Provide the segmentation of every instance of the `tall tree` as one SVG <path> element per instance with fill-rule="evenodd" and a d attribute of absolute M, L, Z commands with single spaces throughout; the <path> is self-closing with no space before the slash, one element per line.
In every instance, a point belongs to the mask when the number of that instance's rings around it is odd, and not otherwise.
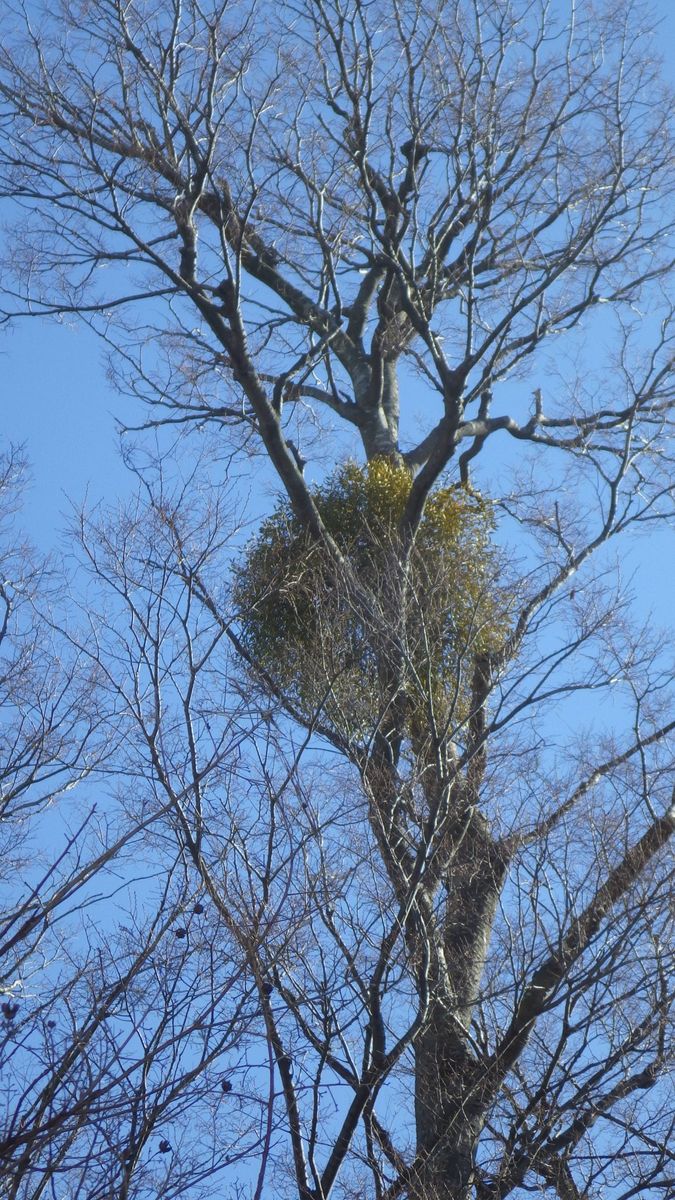
<path fill-rule="evenodd" d="M 0 66 L 2 184 L 13 213 L 4 314 L 79 314 L 105 337 L 116 383 L 151 404 L 147 425 L 209 426 L 223 446 L 271 464 L 285 497 L 236 565 L 229 591 L 221 582 L 232 563 L 218 506 L 202 512 L 199 488 L 175 491 L 144 476 L 148 507 L 114 531 L 82 526 L 88 568 L 117 599 L 80 651 L 91 655 L 129 729 L 126 768 L 159 806 L 182 861 L 216 913 L 210 946 L 237 966 L 239 1037 L 259 1049 L 242 1056 L 241 1112 L 265 1114 L 250 1147 L 255 1197 L 292 1186 L 300 1200 L 350 1194 L 417 1200 L 492 1200 L 533 1190 L 565 1200 L 666 1196 L 674 1185 L 666 1077 L 671 1055 L 672 902 L 667 844 L 675 828 L 669 666 L 649 628 L 632 632 L 610 576 L 609 548 L 617 534 L 672 517 L 673 314 L 666 287 L 673 260 L 673 160 L 667 96 L 654 65 L 642 9 L 614 3 L 608 16 L 542 0 L 413 2 L 152 3 L 97 0 L 34 16 L 10 4 Z M 169 1163 L 164 1194 L 193 1194 L 227 1162 L 206 1145 L 204 1173 Z M 126 1195 L 149 1195 L 141 1146 L 121 1166 Z M 315 487 L 304 478 L 305 459 L 320 453 L 326 474 Z M 612 733 L 586 699 L 607 693 Z M 235 738 L 227 695 L 241 688 Z M 345 461 L 355 442 L 364 465 Z"/>

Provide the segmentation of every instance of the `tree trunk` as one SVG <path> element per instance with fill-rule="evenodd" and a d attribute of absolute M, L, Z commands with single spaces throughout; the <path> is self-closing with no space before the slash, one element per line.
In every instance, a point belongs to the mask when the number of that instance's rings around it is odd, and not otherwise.
<path fill-rule="evenodd" d="M 417 1176 L 410 1189 L 411 1200 L 467 1200 L 470 1194 L 475 1149 L 484 1119 L 477 1102 L 471 1098 L 467 1085 L 473 1073 L 462 1039 L 457 1035 L 457 1025 L 446 1005 L 436 1002 L 432 1006 L 427 1024 L 416 1044 L 415 1063 L 415 1107 L 417 1154 L 422 1160 Z"/>
<path fill-rule="evenodd" d="M 483 1093 L 476 1089 L 476 1061 L 466 1042 L 473 1010 L 477 999 L 497 903 L 504 876 L 504 866 L 497 854 L 482 814 L 474 812 L 456 841 L 446 879 L 447 897 L 443 949 L 448 985 L 443 989 L 440 976 L 433 990 L 427 1021 L 415 1047 L 415 1108 L 417 1153 L 425 1160 L 411 1196 L 416 1200 L 467 1200 L 470 1194 L 475 1150 L 483 1125 L 485 1108 Z"/>

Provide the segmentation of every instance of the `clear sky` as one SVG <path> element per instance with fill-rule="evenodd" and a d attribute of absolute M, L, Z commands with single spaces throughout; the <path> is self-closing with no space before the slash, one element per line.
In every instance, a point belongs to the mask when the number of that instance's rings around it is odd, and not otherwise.
<path fill-rule="evenodd" d="M 133 480 L 120 459 L 117 423 L 120 418 L 135 424 L 143 419 L 142 411 L 119 399 L 106 377 L 104 348 L 91 332 L 76 322 L 23 320 L 10 330 L 0 331 L 0 443 L 23 443 L 32 468 L 32 482 L 24 512 L 24 525 L 31 538 L 44 551 L 58 545 L 72 505 L 121 498 L 133 488 Z M 633 588 L 643 617 L 652 608 L 660 624 L 675 625 L 675 528 L 649 532 L 627 549 L 624 575 L 634 577 Z M 675 0 L 660 0 L 650 6 L 662 16 L 662 51 L 670 76 L 675 80 Z M 577 0 L 582 7 L 593 0 Z"/>
<path fill-rule="evenodd" d="M 90 502 L 120 497 L 130 486 L 130 478 L 119 457 L 116 420 L 121 416 L 134 423 L 142 419 L 142 411 L 120 400 L 106 379 L 103 349 L 93 334 L 79 324 L 27 319 L 0 336 L 0 366 L 3 440 L 24 444 L 33 469 L 33 483 L 25 508 L 25 522 L 32 539 L 46 549 L 56 544 L 71 502 L 77 505 L 87 496 Z M 634 562 L 630 558 L 628 568 L 639 572 L 639 592 L 653 600 L 659 621 L 672 616 L 672 597 L 675 592 L 675 530 L 646 536 Z M 661 0 L 650 6 L 662 21 L 660 42 L 666 71 L 675 81 L 675 0 Z"/>
<path fill-rule="evenodd" d="M 116 497 L 127 485 L 127 473 L 119 458 L 114 414 L 119 411 L 119 400 L 106 381 L 100 343 L 85 328 L 40 320 L 19 322 L 0 342 L 3 402 L 3 439 L 24 444 L 32 469 L 32 485 L 26 502 L 25 519 L 32 538 L 45 549 L 54 543 L 70 501 L 80 503 L 89 492 L 92 499 Z"/>

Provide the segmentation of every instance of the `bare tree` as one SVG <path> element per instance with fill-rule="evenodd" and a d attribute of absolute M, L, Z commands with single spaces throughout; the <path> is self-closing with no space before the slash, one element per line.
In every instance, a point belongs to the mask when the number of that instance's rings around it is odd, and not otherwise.
<path fill-rule="evenodd" d="M 34 820 L 47 813 L 59 798 L 87 775 L 99 757 L 97 733 L 98 716 L 85 704 L 93 681 L 88 673 L 83 674 L 76 659 L 64 657 L 37 614 L 35 605 L 40 594 L 47 599 L 52 583 L 47 563 L 41 562 L 15 528 L 15 517 L 25 480 L 26 462 L 18 449 L 10 449 L 0 463 L 0 514 L 2 542 L 0 652 L 0 816 L 2 835 L 2 874 L 3 906 L 0 939 L 0 984 L 4 1001 L 2 1013 L 8 1027 L 12 1026 L 21 1006 L 22 976 L 27 961 L 36 951 L 53 914 L 86 883 L 87 871 L 81 863 L 72 874 L 61 872 L 77 839 L 76 833 L 69 847 L 64 843 L 62 857 L 35 865 Z M 17 889 L 19 879 L 26 885 Z"/>
<path fill-rule="evenodd" d="M 119 524 L 81 527 L 89 569 L 114 602 L 75 643 L 92 661 L 127 735 L 119 769 L 136 779 L 164 837 L 214 909 L 209 952 L 232 959 L 237 1022 L 224 1033 L 228 1053 L 252 1034 L 242 1112 L 259 1114 L 259 1134 L 246 1145 L 255 1198 L 287 1187 L 303 1200 L 340 1194 L 490 1200 L 535 1190 L 558 1198 L 666 1196 L 675 1186 L 667 1073 L 672 1064 L 672 873 L 666 850 L 674 828 L 671 666 L 654 630 L 633 630 L 611 577 L 610 549 L 617 535 L 672 517 L 672 161 L 668 105 L 636 5 L 612 5 L 611 21 L 540 2 L 359 3 L 151 4 L 95 0 L 38 22 L 10 4 L 0 66 L 3 186 L 13 217 L 5 314 L 79 314 L 107 339 L 116 382 L 150 402 L 149 425 L 210 426 L 226 447 L 260 455 L 274 468 L 285 497 L 224 586 L 232 561 L 217 509 L 201 513 L 198 487 L 177 495 L 146 479 L 146 508 Z M 82 1123 L 89 1156 L 59 1160 L 87 1196 L 107 1124 L 88 1109 Z M 333 469 L 319 487 L 305 482 L 303 461 L 318 449 Z M 165 1194 L 191 1194 L 203 1178 L 174 1164 Z M 140 1143 L 123 1194 L 145 1194 L 147 1157 Z M 204 1153 L 204 1181 L 228 1164 L 215 1132 Z M 200 1112 L 209 1055 L 185 1074 Z M 368 465 L 343 465 L 350 436 L 359 442 Z M 591 700 L 602 696 L 615 728 L 598 720 Z"/>
<path fill-rule="evenodd" d="M 0 1177 L 3 1197 L 36 1197 L 60 1192 L 90 1197 L 196 1194 L 227 1164 L 236 1164 L 262 1145 L 258 1097 L 246 1084 L 249 1059 L 247 1030 L 254 1025 L 259 1011 L 238 954 L 227 954 L 227 932 L 200 885 L 186 877 L 183 848 L 161 824 L 171 806 L 157 801 L 130 749 L 135 740 L 132 717 L 108 682 L 100 628 L 85 639 L 77 635 L 74 609 L 62 624 L 64 574 L 40 559 L 13 527 L 26 462 L 13 450 L 2 461 L 2 586 L 0 751 L 2 862 L 0 901 L 0 1064 L 3 1072 Z M 230 763 L 241 735 L 232 715 L 222 730 L 220 756 Z"/>

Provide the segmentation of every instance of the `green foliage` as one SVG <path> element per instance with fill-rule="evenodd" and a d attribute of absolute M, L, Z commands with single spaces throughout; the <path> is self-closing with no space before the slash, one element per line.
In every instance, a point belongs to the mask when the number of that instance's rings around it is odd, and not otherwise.
<path fill-rule="evenodd" d="M 505 597 L 498 587 L 498 560 L 491 538 L 493 523 L 491 506 L 459 486 L 439 488 L 429 496 L 406 571 L 404 567 L 399 527 L 413 480 L 407 469 L 389 459 L 375 458 L 364 469 L 351 461 L 343 465 L 313 494 L 317 509 L 350 569 L 341 575 L 322 548 L 312 541 L 286 504 L 278 507 L 250 545 L 238 573 L 235 596 L 241 616 L 243 641 L 251 654 L 304 712 L 311 713 L 321 704 L 325 716 L 344 732 L 364 732 L 380 719 L 394 689 L 406 691 L 411 732 L 432 714 L 436 723 L 463 719 L 475 655 L 496 648 L 507 630 Z"/>

